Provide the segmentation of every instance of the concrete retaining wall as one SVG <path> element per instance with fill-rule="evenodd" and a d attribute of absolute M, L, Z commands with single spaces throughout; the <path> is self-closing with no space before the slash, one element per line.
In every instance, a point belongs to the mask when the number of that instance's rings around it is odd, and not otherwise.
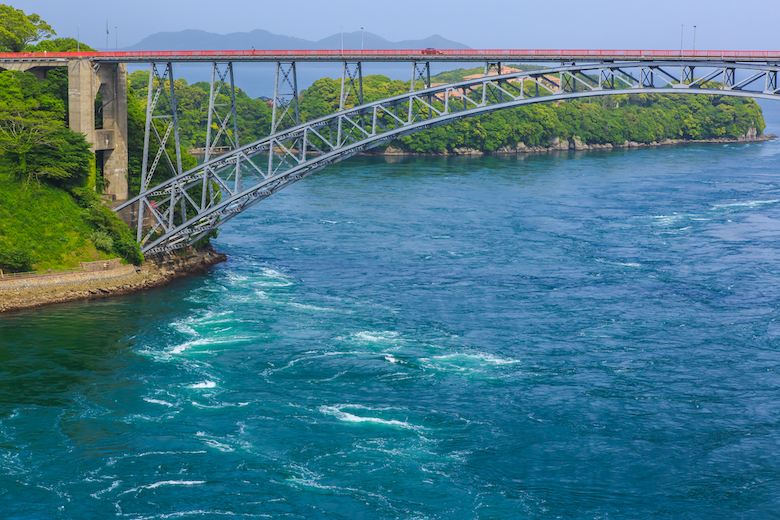
<path fill-rule="evenodd" d="M 107 270 L 67 273 L 36 277 L 29 278 L 0 280 L 0 293 L 10 291 L 14 291 L 23 289 L 60 287 L 70 285 L 77 285 L 85 282 L 102 281 L 125 277 L 136 273 L 136 268 L 130 264 L 113 269 Z"/>

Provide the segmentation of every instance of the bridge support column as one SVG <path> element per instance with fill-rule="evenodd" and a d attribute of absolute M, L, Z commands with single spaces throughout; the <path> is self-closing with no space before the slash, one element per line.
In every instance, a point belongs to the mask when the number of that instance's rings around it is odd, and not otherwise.
<path fill-rule="evenodd" d="M 105 64 L 97 68 L 88 60 L 73 60 L 68 63 L 68 82 L 69 126 L 72 131 L 84 134 L 93 151 L 102 151 L 102 170 L 108 184 L 104 192 L 115 200 L 126 200 L 128 196 L 127 173 L 128 163 L 127 108 L 127 81 L 126 64 Z M 95 99 L 99 91 L 103 100 L 102 114 L 103 118 L 103 129 L 95 129 Z M 97 184 L 94 177 L 89 180 L 92 187 Z"/>
<path fill-rule="evenodd" d="M 103 129 L 97 131 L 98 142 L 101 136 L 105 135 L 103 142 L 108 141 L 109 148 L 104 148 L 103 159 L 103 171 L 104 179 L 109 183 L 103 193 L 112 196 L 116 200 L 126 200 L 128 196 L 128 139 L 127 116 L 127 75 L 126 64 L 104 65 L 98 72 L 98 78 L 100 82 L 99 92 L 103 101 Z"/>
<path fill-rule="evenodd" d="M 93 151 L 95 150 L 95 114 L 94 103 L 97 90 L 95 72 L 92 62 L 85 60 L 73 60 L 68 63 L 68 87 L 69 121 L 70 129 L 75 132 L 84 134 L 88 143 L 90 143 Z"/>

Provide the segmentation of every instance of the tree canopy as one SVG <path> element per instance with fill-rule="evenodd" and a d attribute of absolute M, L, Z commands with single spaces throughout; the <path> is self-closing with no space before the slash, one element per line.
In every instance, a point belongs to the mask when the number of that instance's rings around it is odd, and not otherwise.
<path fill-rule="evenodd" d="M 44 39 L 56 34 L 52 27 L 44 21 L 36 14 L 27 15 L 21 10 L 0 3 L 0 51 L 5 52 L 21 52 L 31 43 Z"/>

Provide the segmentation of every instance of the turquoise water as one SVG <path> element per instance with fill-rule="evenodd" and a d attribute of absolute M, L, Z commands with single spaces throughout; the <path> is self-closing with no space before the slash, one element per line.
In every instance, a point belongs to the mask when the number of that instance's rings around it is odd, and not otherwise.
<path fill-rule="evenodd" d="M 497 518 L 771 518 L 780 508 L 780 142 L 518 157 L 383 160 L 362 158 L 336 165 L 278 194 L 226 225 L 215 245 L 231 258 L 207 273 L 128 297 L 61 305 L 0 316 L 0 518 L 127 519 L 176 518 L 480 519 Z"/>

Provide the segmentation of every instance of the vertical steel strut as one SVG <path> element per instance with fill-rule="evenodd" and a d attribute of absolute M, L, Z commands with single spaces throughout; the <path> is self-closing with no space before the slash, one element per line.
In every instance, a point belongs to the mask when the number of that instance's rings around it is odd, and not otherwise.
<path fill-rule="evenodd" d="M 340 93 L 339 110 L 340 111 L 345 109 L 350 95 L 352 92 L 357 98 L 352 106 L 358 106 L 362 105 L 364 101 L 363 92 L 363 80 L 362 65 L 361 61 L 355 62 L 344 61 L 343 64 Z M 339 121 L 337 131 L 337 142 L 340 146 L 344 138 L 344 130 L 341 119 Z M 364 118 L 362 112 L 359 121 L 360 128 L 364 129 Z M 354 129 L 350 128 L 346 131 L 351 134 Z"/>
<path fill-rule="evenodd" d="M 141 193 L 147 190 L 153 178 L 160 160 L 164 156 L 173 177 L 182 173 L 182 166 L 175 95 L 175 88 L 172 63 L 167 62 L 161 75 L 156 63 L 152 61 L 150 68 L 147 97 L 143 155 L 140 188 Z M 137 228 L 137 239 L 141 241 L 143 230 L 143 223 L 144 203 L 139 204 Z M 172 132 L 174 136 L 175 156 L 176 160 L 174 165 L 166 146 Z M 157 147 L 155 156 L 150 166 L 149 161 L 152 145 L 151 138 L 154 134 Z M 164 97 L 168 90 L 168 107 L 157 110 L 160 99 Z M 162 135 L 154 120 L 167 121 Z"/>
<path fill-rule="evenodd" d="M 233 67 L 232 61 L 222 65 L 223 69 L 218 62 L 213 62 L 210 87 L 208 117 L 206 133 L 206 145 L 204 162 L 208 162 L 221 142 L 232 150 L 240 146 L 237 122 L 237 114 Z M 234 181 L 236 190 L 241 192 L 242 182 L 239 156 L 236 161 Z M 226 87 L 226 80 L 229 75 L 228 102 L 218 103 L 218 97 L 222 89 Z M 206 202 L 207 183 L 204 182 L 202 198 L 202 204 L 205 208 Z M 212 129 L 216 129 L 216 135 L 212 137 Z M 232 129 L 228 128 L 232 119 Z"/>
<path fill-rule="evenodd" d="M 271 135 L 283 129 L 299 125 L 300 121 L 296 62 L 280 62 L 276 66 L 276 70 L 272 116 Z M 275 171 L 274 161 L 275 157 L 285 164 L 285 155 L 284 150 L 292 150 L 296 149 L 303 155 L 303 142 L 299 136 L 285 143 L 275 141 L 271 143 L 268 156 L 268 173 Z M 283 151 L 277 154 L 277 148 Z"/>
<path fill-rule="evenodd" d="M 271 135 L 286 126 L 285 119 L 290 126 L 297 126 L 300 122 L 298 98 L 297 76 L 296 69 L 296 62 L 277 62 L 272 115 Z"/>
<path fill-rule="evenodd" d="M 424 85 L 419 89 L 428 89 L 431 85 L 430 62 L 427 61 L 423 63 L 414 61 L 412 65 L 412 77 L 410 87 L 410 92 L 414 92 L 418 88 L 416 83 L 420 82 Z M 408 120 L 410 123 L 415 120 L 416 115 L 417 115 L 413 105 L 414 101 L 410 97 L 409 105 Z M 426 96 L 428 103 L 430 106 L 432 98 L 430 94 Z M 428 119 L 431 119 L 433 115 L 429 106 L 428 115 Z"/>

